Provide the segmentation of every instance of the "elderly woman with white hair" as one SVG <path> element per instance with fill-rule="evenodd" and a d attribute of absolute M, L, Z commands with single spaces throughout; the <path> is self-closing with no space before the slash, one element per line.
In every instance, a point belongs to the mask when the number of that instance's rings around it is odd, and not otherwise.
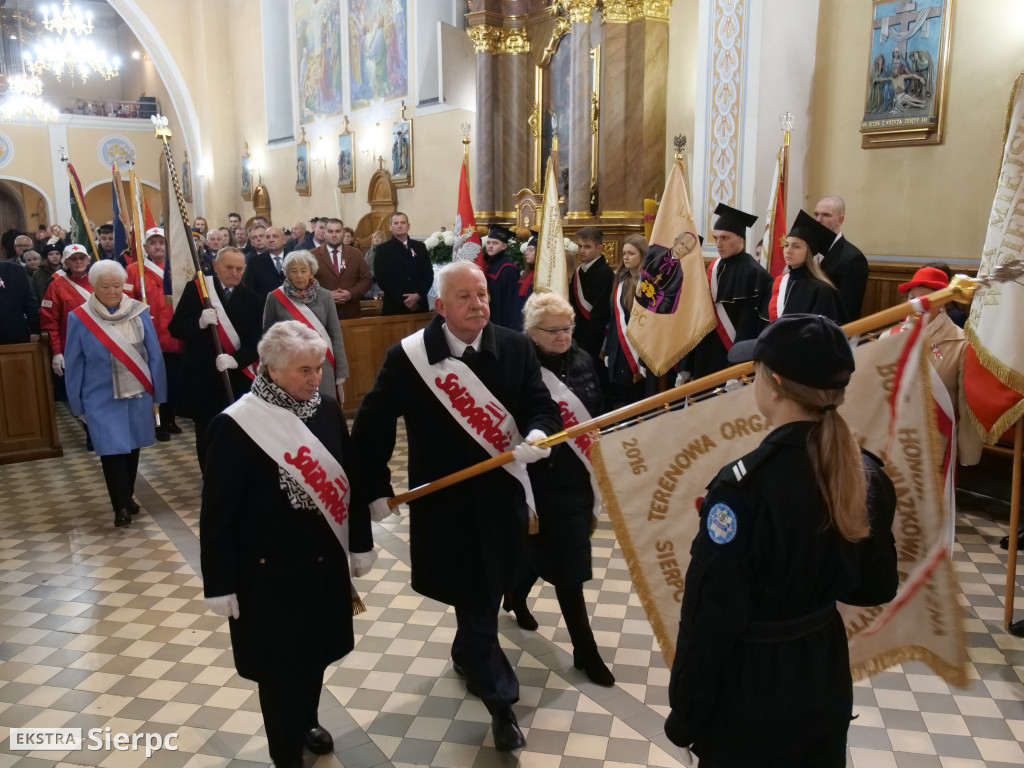
<path fill-rule="evenodd" d="M 321 397 L 319 390 L 327 346 L 318 333 L 296 321 L 284 321 L 271 326 L 259 343 L 260 369 L 250 392 L 211 420 L 200 522 L 201 563 L 206 603 L 215 614 L 228 617 L 237 674 L 257 682 L 271 758 L 278 767 L 302 765 L 303 746 L 315 754 L 328 754 L 333 748 L 332 737 L 318 722 L 318 706 L 325 668 L 354 649 L 353 613 L 364 610 L 350 578 L 365 575 L 375 559 L 369 514 L 360 474 L 354 471 L 348 429 L 339 405 L 332 397 Z"/>
<path fill-rule="evenodd" d="M 321 393 L 343 401 L 343 385 L 348 375 L 348 365 L 336 308 L 330 292 L 322 288 L 314 277 L 318 267 L 317 259 L 308 250 L 296 250 L 287 255 L 283 263 L 284 283 L 267 296 L 263 325 L 265 331 L 278 322 L 294 320 L 303 324 L 315 331 L 326 344 L 326 361 L 320 386 Z"/>
<path fill-rule="evenodd" d="M 154 406 L 165 400 L 167 391 L 164 365 L 158 339 L 146 305 L 123 294 L 126 270 L 114 260 L 104 260 L 94 264 L 88 273 L 93 291 L 86 302 L 71 312 L 67 319 L 67 338 L 64 354 L 66 389 L 71 413 L 86 423 L 96 452 L 100 457 L 117 528 L 130 525 L 132 515 L 140 511 L 133 497 L 140 449 L 154 444 Z"/>

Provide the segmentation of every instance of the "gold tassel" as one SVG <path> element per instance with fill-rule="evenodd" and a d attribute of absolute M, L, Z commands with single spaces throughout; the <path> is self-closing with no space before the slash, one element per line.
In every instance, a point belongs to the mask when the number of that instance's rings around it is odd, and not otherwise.
<path fill-rule="evenodd" d="M 360 598 L 357 594 L 353 594 L 352 599 L 352 612 L 353 616 L 361 614 L 366 612 L 366 608 L 364 604 Z"/>
<path fill-rule="evenodd" d="M 528 522 L 528 535 L 536 535 L 539 531 L 539 519 L 534 515 L 530 515 Z"/>

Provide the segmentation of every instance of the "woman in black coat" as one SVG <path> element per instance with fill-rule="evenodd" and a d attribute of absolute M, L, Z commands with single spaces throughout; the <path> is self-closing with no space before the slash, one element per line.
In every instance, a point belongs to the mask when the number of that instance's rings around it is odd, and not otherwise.
<path fill-rule="evenodd" d="M 353 649 L 353 611 L 362 609 L 349 577 L 366 574 L 375 559 L 369 516 L 353 464 L 346 424 L 337 401 L 318 392 L 326 346 L 316 332 L 293 320 L 274 325 L 259 342 L 260 370 L 250 393 L 211 421 L 200 523 L 201 560 L 206 602 L 213 612 L 230 618 L 229 623 L 237 674 L 257 682 L 271 757 L 278 768 L 301 766 L 303 745 L 318 755 L 333 750 L 332 736 L 318 724 L 317 712 L 325 668 Z M 351 491 L 344 505 L 325 495 L 324 486 L 301 483 L 288 468 L 304 466 L 287 458 L 302 457 L 302 446 L 325 450 L 342 467 Z M 261 434 L 244 415 L 253 412 L 271 415 L 285 425 L 280 442 Z M 346 559 L 345 537 L 352 565 Z M 329 523 L 324 510 L 338 522 Z"/>
<path fill-rule="evenodd" d="M 787 271 L 774 278 L 772 290 L 766 294 L 760 312 L 766 322 L 773 322 L 783 315 L 802 314 L 811 314 L 824 316 L 839 324 L 847 322 L 846 312 L 839 292 L 820 268 L 818 260 L 821 254 L 827 253 L 835 237 L 833 232 L 801 210 L 798 214 L 787 237 L 784 252 Z"/>
<path fill-rule="evenodd" d="M 528 469 L 535 498 L 539 530 L 528 538 L 527 563 L 528 574 L 517 587 L 504 597 L 504 610 L 514 612 L 518 623 L 526 629 L 536 629 L 538 625 L 526 606 L 525 600 L 538 575 L 553 585 L 573 644 L 574 666 L 583 670 L 593 682 L 607 686 L 614 685 L 614 677 L 601 659 L 589 621 L 583 593 L 583 583 L 592 579 L 590 537 L 595 527 L 601 500 L 595 488 L 589 463 L 589 438 L 585 437 L 572 444 L 566 442 L 554 447 L 549 458 L 531 464 Z M 545 383 L 562 412 L 563 424 L 581 423 L 603 412 L 603 400 L 600 383 L 591 357 L 572 340 L 574 312 L 570 304 L 555 293 L 532 294 L 523 310 L 525 330 L 534 343 Z"/>

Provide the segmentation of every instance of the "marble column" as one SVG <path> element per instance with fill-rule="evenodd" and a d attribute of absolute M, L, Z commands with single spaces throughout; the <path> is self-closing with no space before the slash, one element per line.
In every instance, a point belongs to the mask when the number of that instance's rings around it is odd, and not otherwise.
<path fill-rule="evenodd" d="M 502 167 L 503 183 L 495 198 L 496 212 L 510 212 L 515 210 L 514 194 L 530 184 L 530 144 L 531 138 L 528 122 L 533 100 L 532 84 L 526 55 L 508 52 L 500 58 L 501 82 L 500 101 L 503 108 L 502 119 L 504 138 L 501 144 L 500 160 Z"/>
<path fill-rule="evenodd" d="M 633 89 L 627 74 L 627 59 L 630 50 L 628 37 L 629 25 L 622 23 L 605 23 L 603 35 L 600 117 L 599 166 L 599 196 L 602 211 L 614 211 L 637 210 L 627 191 L 627 180 L 630 176 L 631 166 L 630 148 L 632 143 L 631 133 L 636 127 L 631 110 L 626 106 Z"/>
<path fill-rule="evenodd" d="M 569 39 L 571 57 L 570 64 L 571 71 L 569 129 L 570 144 L 567 218 L 588 218 L 590 214 L 590 192 L 592 147 L 590 126 L 591 122 L 591 49 L 590 20 L 595 0 L 567 0 L 571 24 Z"/>
<path fill-rule="evenodd" d="M 495 103 L 496 79 L 495 53 L 483 51 L 476 54 L 477 111 L 476 116 L 476 156 L 475 189 L 473 195 L 474 207 L 485 217 L 493 214 L 495 209 L 496 192 L 500 178 L 496 179 L 495 146 L 501 145 L 495 143 Z"/>

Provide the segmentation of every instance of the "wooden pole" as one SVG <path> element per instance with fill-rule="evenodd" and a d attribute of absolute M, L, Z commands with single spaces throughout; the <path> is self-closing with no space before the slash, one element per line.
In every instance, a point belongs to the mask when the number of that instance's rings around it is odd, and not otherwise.
<path fill-rule="evenodd" d="M 753 364 L 749 362 L 735 365 L 718 372 L 667 390 L 547 437 L 534 444 L 543 447 L 551 447 L 584 434 L 590 433 L 660 408 L 667 408 L 670 403 L 750 374 L 753 370 Z M 900 304 L 843 326 L 844 333 L 849 337 L 891 325 L 911 314 L 920 313 L 928 307 L 940 306 L 953 301 L 969 301 L 975 285 L 975 280 L 959 274 L 948 287 L 927 295 L 925 303 L 918 299 Z M 501 466 L 514 460 L 512 452 L 507 452 L 388 499 L 389 506 L 393 508 Z"/>
<path fill-rule="evenodd" d="M 1024 450 L 1024 418 L 1016 423 L 1014 433 L 1013 464 L 1011 485 L 1009 539 L 1004 608 L 1004 629 L 1009 629 L 1012 622 L 1016 581 L 1017 547 L 1017 533 L 1020 521 L 1021 481 L 1022 457 Z"/>

